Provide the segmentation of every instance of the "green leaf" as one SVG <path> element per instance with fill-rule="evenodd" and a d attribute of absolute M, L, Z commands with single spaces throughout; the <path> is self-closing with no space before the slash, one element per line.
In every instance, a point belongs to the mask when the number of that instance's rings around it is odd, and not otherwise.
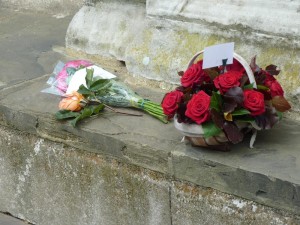
<path fill-rule="evenodd" d="M 85 77 L 87 87 L 90 88 L 92 83 L 93 83 L 93 76 L 94 70 L 92 69 L 86 69 L 87 74 L 86 75 L 86 79 Z"/>
<path fill-rule="evenodd" d="M 233 117 L 234 116 L 246 115 L 250 114 L 250 111 L 249 111 L 245 109 L 240 109 L 236 110 L 231 113 Z"/>
<path fill-rule="evenodd" d="M 91 93 L 92 92 L 83 85 L 80 85 L 80 86 L 77 92 L 83 95 L 90 95 Z"/>
<path fill-rule="evenodd" d="M 76 126 L 77 122 L 81 120 L 81 118 L 82 120 L 81 115 L 78 116 L 74 119 L 71 121 L 71 124 L 74 128 Z"/>
<path fill-rule="evenodd" d="M 88 106 L 83 109 L 81 114 L 82 118 L 86 118 L 91 116 L 93 113 L 93 107 L 92 106 Z"/>
<path fill-rule="evenodd" d="M 68 110 L 60 110 L 56 112 L 55 115 L 56 119 L 61 120 L 71 118 L 77 117 L 77 116 L 81 114 L 79 112 L 75 112 Z"/>
<path fill-rule="evenodd" d="M 279 118 L 279 120 L 282 120 L 283 116 L 283 113 L 279 111 L 276 111 L 277 114 Z"/>
<path fill-rule="evenodd" d="M 265 91 L 271 90 L 269 88 L 263 85 L 257 85 L 257 89 L 262 90 L 267 90 Z"/>
<path fill-rule="evenodd" d="M 101 104 L 97 105 L 92 105 L 85 107 L 77 117 L 71 121 L 71 124 L 74 128 L 79 121 L 89 117 L 93 115 L 93 114 L 97 114 L 102 110 L 103 110 L 105 106 L 103 105 L 105 104 Z"/>
<path fill-rule="evenodd" d="M 93 91 L 99 91 L 99 90 L 104 88 L 110 81 L 109 79 L 99 79 L 95 81 L 90 85 L 90 90 Z"/>
<path fill-rule="evenodd" d="M 93 113 L 93 111 L 89 108 L 91 107 L 87 107 L 85 108 L 81 111 L 80 115 L 79 115 L 74 119 L 71 121 L 71 125 L 74 127 L 76 126 L 77 122 L 85 118 L 90 117 Z"/>
<path fill-rule="evenodd" d="M 97 114 L 105 108 L 105 105 L 104 104 L 100 104 L 96 106 L 92 106 L 92 108 L 93 114 Z"/>
<path fill-rule="evenodd" d="M 216 92 L 212 92 L 211 102 L 210 103 L 210 107 L 211 109 L 215 109 L 218 113 L 220 111 L 222 100 L 221 95 Z"/>
<path fill-rule="evenodd" d="M 243 88 L 244 90 L 247 89 L 253 89 L 254 83 L 250 83 L 252 84 L 245 85 Z"/>
<path fill-rule="evenodd" d="M 204 137 L 207 138 L 209 137 L 218 135 L 221 131 L 221 129 L 216 126 L 213 122 L 206 122 L 202 124 L 202 126 L 204 133 Z"/>

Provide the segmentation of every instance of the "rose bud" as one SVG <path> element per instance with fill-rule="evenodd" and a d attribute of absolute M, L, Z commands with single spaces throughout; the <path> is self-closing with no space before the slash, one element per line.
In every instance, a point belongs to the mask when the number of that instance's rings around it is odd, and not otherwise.
<path fill-rule="evenodd" d="M 59 109 L 62 110 L 80 111 L 82 107 L 80 102 L 85 98 L 80 94 L 77 92 L 72 92 L 72 94 L 70 94 L 66 95 L 66 98 L 62 99 L 59 104 Z"/>
<path fill-rule="evenodd" d="M 244 107 L 249 110 L 252 116 L 255 116 L 263 114 L 265 111 L 264 95 L 261 93 L 257 91 L 253 90 L 244 90 Z"/>
<path fill-rule="evenodd" d="M 196 94 L 193 95 L 192 99 L 188 102 L 187 107 L 187 111 L 186 109 L 185 115 L 194 121 L 198 124 L 200 124 L 210 119 L 209 109 L 210 107 L 210 96 L 205 93 L 204 91 L 201 91 Z"/>
<path fill-rule="evenodd" d="M 183 93 L 179 91 L 175 90 L 177 91 L 173 91 L 166 94 L 161 104 L 165 115 L 166 115 L 170 118 L 172 118 L 174 115 L 177 109 L 178 109 L 178 105 L 182 99 L 183 95 Z"/>

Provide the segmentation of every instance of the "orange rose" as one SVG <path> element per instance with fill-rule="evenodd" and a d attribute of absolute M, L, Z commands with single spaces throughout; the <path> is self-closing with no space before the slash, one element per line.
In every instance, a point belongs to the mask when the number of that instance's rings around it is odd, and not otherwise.
<path fill-rule="evenodd" d="M 80 105 L 80 101 L 85 98 L 82 95 L 77 92 L 72 92 L 72 94 L 70 94 L 66 95 L 66 98 L 62 99 L 59 104 L 59 109 L 62 110 L 66 110 L 77 111 L 81 110 L 82 106 Z"/>

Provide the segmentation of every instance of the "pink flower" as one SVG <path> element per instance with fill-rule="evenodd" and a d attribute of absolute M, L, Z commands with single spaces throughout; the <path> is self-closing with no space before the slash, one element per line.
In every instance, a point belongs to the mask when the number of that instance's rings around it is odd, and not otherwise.
<path fill-rule="evenodd" d="M 78 69 L 80 66 L 87 67 L 93 65 L 91 62 L 84 60 L 75 60 L 67 62 L 63 68 L 56 77 L 56 79 L 58 83 L 57 88 L 65 93 L 68 87 L 68 83 L 67 80 L 68 76 L 69 76 L 67 72 L 67 68 L 74 68 Z"/>

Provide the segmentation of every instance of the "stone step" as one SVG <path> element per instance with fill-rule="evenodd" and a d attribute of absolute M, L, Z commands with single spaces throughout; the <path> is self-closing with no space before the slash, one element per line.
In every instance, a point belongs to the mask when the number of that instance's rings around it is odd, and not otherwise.
<path fill-rule="evenodd" d="M 21 220 L 15 218 L 11 216 L 6 214 L 0 213 L 0 225 L 26 225 L 26 224 L 28 225 L 28 223 Z"/>

